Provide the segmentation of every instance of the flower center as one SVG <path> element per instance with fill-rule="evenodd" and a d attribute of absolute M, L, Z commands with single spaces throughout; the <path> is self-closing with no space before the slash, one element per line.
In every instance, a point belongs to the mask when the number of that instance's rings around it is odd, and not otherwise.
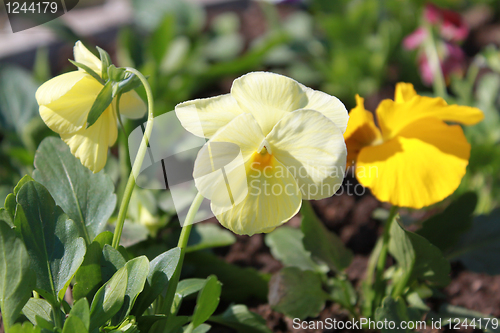
<path fill-rule="evenodd" d="M 263 146 L 261 150 L 259 151 L 254 152 L 252 156 L 252 167 L 262 170 L 269 166 L 273 165 L 272 164 L 273 155 L 269 152 L 267 147 Z"/>

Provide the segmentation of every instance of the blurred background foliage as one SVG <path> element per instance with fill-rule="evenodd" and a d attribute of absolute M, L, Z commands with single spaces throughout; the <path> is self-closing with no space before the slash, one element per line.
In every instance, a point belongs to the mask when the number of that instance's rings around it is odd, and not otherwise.
<path fill-rule="evenodd" d="M 304 84 L 337 96 L 351 109 L 354 105 L 354 95 L 359 94 L 367 99 L 367 108 L 372 110 L 381 98 L 391 98 L 394 84 L 401 81 L 414 83 L 418 91 L 431 93 L 431 89 L 423 84 L 418 68 L 417 52 L 405 50 L 402 46 L 403 39 L 422 24 L 422 15 L 426 2 L 418 0 L 338 0 L 282 1 L 277 4 L 264 1 L 235 1 L 207 8 L 196 3 L 179 0 L 132 0 L 133 15 L 130 24 L 120 27 L 114 37 L 108 38 L 107 44 L 117 65 L 136 67 L 148 76 L 154 92 L 157 116 L 169 111 L 179 102 L 198 97 L 206 97 L 228 92 L 232 80 L 238 76 L 253 70 L 268 70 L 289 76 Z M 476 190 L 480 198 L 477 212 L 488 212 L 498 204 L 500 195 L 500 153 L 497 147 L 500 137 L 498 92 L 500 88 L 500 54 L 495 44 L 488 45 L 488 41 L 476 44 L 477 26 L 495 22 L 500 12 L 500 2 L 492 0 L 436 0 L 433 4 L 464 13 L 470 17 L 471 33 L 463 45 L 467 58 L 466 70 L 447 79 L 450 102 L 477 106 L 486 112 L 486 121 L 466 131 L 473 146 L 469 170 L 460 191 Z M 31 171 L 35 149 L 45 136 L 52 135 L 37 115 L 37 105 L 33 95 L 38 85 L 57 73 L 54 68 L 73 69 L 64 58 L 56 60 L 55 67 L 47 48 L 37 49 L 34 63 L 28 65 L 31 71 L 0 61 L 0 121 L 2 136 L 0 157 L 0 197 L 4 197 L 21 176 Z M 69 45 L 81 38 L 90 47 L 95 39 L 80 36 L 62 21 L 47 25 Z M 117 182 L 127 168 L 111 158 L 107 168 Z M 127 130 L 133 128 L 139 123 L 125 123 Z M 126 153 L 122 146 L 118 151 Z"/>
<path fill-rule="evenodd" d="M 49 25 L 63 41 L 61 48 L 69 52 L 50 53 L 49 47 L 36 50 L 35 61 L 23 67 L 0 60 L 0 201 L 4 199 L 23 175 L 32 173 L 35 152 L 43 138 L 54 135 L 40 119 L 34 93 L 40 84 L 63 71 L 75 70 L 67 61 L 73 43 L 80 38 L 93 51 L 96 43 L 110 52 L 116 65 L 134 67 L 146 75 L 153 89 L 156 116 L 169 112 L 180 102 L 229 92 L 231 82 L 237 77 L 250 71 L 267 70 L 287 75 L 306 85 L 337 96 L 350 110 L 353 106 L 356 93 L 366 98 L 366 108 L 372 111 L 381 99 L 392 98 L 395 82 L 412 82 L 420 94 L 435 95 L 435 91 L 422 80 L 417 51 L 408 51 L 403 46 L 403 39 L 423 24 L 424 0 L 335 0 L 281 1 L 276 4 L 264 1 L 234 1 L 206 8 L 196 3 L 179 0 L 132 0 L 133 15 L 129 24 L 120 27 L 102 43 L 95 38 L 80 36 L 61 21 Z M 469 37 L 460 45 L 466 55 L 463 70 L 446 77 L 448 102 L 479 107 L 485 114 L 485 120 L 476 126 L 464 128 L 472 147 L 468 171 L 459 189 L 447 203 L 455 201 L 456 216 L 450 209 L 422 223 L 420 233 L 431 240 L 453 238 L 454 243 L 441 247 L 437 240 L 435 245 L 449 254 L 448 258 L 461 258 L 469 269 L 481 271 L 475 256 L 466 257 L 455 245 L 484 243 L 491 247 L 480 248 L 480 256 L 497 262 L 500 239 L 497 209 L 490 217 L 482 217 L 473 226 L 471 214 L 489 214 L 500 205 L 500 39 L 484 33 L 489 29 L 499 30 L 500 2 L 496 0 L 434 0 L 432 4 L 463 13 L 470 27 Z M 294 300 L 268 297 L 276 310 L 293 316 L 304 317 L 317 315 L 327 300 L 333 300 L 352 312 L 358 301 L 352 285 L 341 273 L 332 278 L 333 267 L 311 260 L 312 248 L 303 248 L 302 242 L 309 237 L 306 231 L 286 226 L 266 236 L 265 241 L 273 256 L 287 268 L 280 271 L 280 281 L 289 285 L 308 296 L 315 307 L 302 306 L 300 314 L 293 311 Z M 230 264 L 208 251 L 195 251 L 227 246 L 236 243 L 234 234 L 210 224 L 195 225 L 186 257 L 186 275 L 199 277 L 215 274 L 224 285 L 222 297 L 229 302 L 240 302 L 252 297 L 265 300 L 268 294 L 269 274 Z M 170 192 L 137 190 L 133 195 L 122 241 L 133 254 L 145 254 L 151 258 L 174 246 L 180 232 Z M 112 148 L 104 171 L 114 182 L 119 200 L 131 167 L 127 161 L 116 157 L 128 152 L 126 135 L 121 132 L 117 147 Z M 311 214 L 301 226 L 324 236 L 324 244 L 341 243 Z M 142 121 L 124 120 L 127 134 Z M 432 226 L 438 217 L 446 228 L 439 229 L 439 238 Z M 298 288 L 302 281 L 317 287 L 315 293 L 305 288 Z M 433 293 L 425 289 L 417 298 L 416 304 Z M 486 273 L 499 274 L 490 263 Z M 431 210 L 443 210 L 444 204 L 436 204 Z M 350 263 L 335 263 L 343 269 Z M 329 291 L 327 296 L 321 289 L 322 284 Z M 145 94 L 141 87 L 138 92 L 145 98 Z M 290 247 L 298 250 L 293 253 L 287 251 Z M 464 237 L 465 230 L 474 231 Z"/>

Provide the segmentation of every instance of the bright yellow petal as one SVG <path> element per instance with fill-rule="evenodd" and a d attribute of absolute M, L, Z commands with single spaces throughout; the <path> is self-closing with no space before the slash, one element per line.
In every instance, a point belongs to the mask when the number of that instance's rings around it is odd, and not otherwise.
<path fill-rule="evenodd" d="M 263 72 L 255 72 L 244 75 L 234 81 L 231 90 L 231 94 L 236 100 L 241 108 L 246 112 L 253 114 L 265 136 L 269 133 L 277 122 L 289 112 L 302 108 L 305 103 L 306 94 L 297 82 L 287 77 L 273 73 Z"/>
<path fill-rule="evenodd" d="M 230 209 L 218 206 L 213 200 L 211 203 L 211 207 L 214 214 L 222 225 L 237 234 L 244 235 L 250 235 L 269 232 L 275 228 L 290 220 L 300 209 L 302 201 L 300 190 L 294 178 L 284 165 L 280 163 L 277 159 L 271 158 L 266 169 L 255 168 L 251 166 L 251 161 L 247 164 L 248 194 L 244 200 L 240 203 L 235 205 Z"/>
<path fill-rule="evenodd" d="M 418 96 L 412 84 L 408 83 L 401 82 L 396 85 L 395 94 L 395 102 L 397 103 L 401 103 L 410 101 L 414 96 Z"/>
<path fill-rule="evenodd" d="M 87 66 L 91 69 L 95 71 L 101 77 L 102 68 L 102 64 L 99 58 L 98 58 L 91 52 L 85 47 L 81 41 L 77 41 L 74 47 L 74 55 L 75 61 L 83 64 Z M 79 68 L 80 71 L 83 71 L 83 69 Z"/>
<path fill-rule="evenodd" d="M 184 128 L 195 135 L 202 137 L 210 138 L 220 129 L 226 125 L 237 116 L 243 113 L 235 99 L 229 94 L 219 96 L 210 98 L 193 100 L 178 104 L 175 108 L 176 114 Z"/>
<path fill-rule="evenodd" d="M 449 105 L 441 98 L 434 98 L 416 95 L 409 100 L 405 97 L 412 94 L 407 92 L 403 93 L 403 89 L 399 89 L 400 92 L 396 94 L 398 102 L 390 100 L 385 100 L 380 103 L 376 111 L 379 123 L 384 139 L 388 140 L 394 137 L 409 124 L 423 118 L 432 117 L 446 121 L 455 122 L 467 125 L 472 125 L 477 123 L 484 118 L 483 112 L 477 108 L 467 106 Z M 400 102 L 403 98 L 405 102 Z"/>
<path fill-rule="evenodd" d="M 396 137 L 380 145 L 362 148 L 357 160 L 356 175 L 362 185 L 369 188 L 378 199 L 402 207 L 421 208 L 439 202 L 453 193 L 459 185 L 465 173 L 470 153 L 470 147 L 459 125 L 450 126 L 435 118 L 429 118 L 416 121 L 407 127 Z"/>
<path fill-rule="evenodd" d="M 37 90 L 36 95 L 37 102 L 40 106 L 40 115 L 49 128 L 60 134 L 66 134 L 74 132 L 80 129 L 85 125 L 88 114 L 98 94 L 103 86 L 92 77 L 82 72 L 74 71 L 56 77 L 46 82 Z"/>
<path fill-rule="evenodd" d="M 114 144 L 117 138 L 117 119 L 111 107 L 108 107 L 93 125 L 88 128 L 83 128 L 74 133 L 70 134 L 61 135 L 61 137 L 69 146 L 73 155 L 80 159 L 83 165 L 85 166 L 95 173 L 100 171 L 105 166 L 108 152 L 108 147 Z"/>
<path fill-rule="evenodd" d="M 361 149 L 374 143 L 381 140 L 381 134 L 374 122 L 373 114 L 364 108 L 364 99 L 357 95 L 356 98 L 357 105 L 349 114 L 349 120 L 347 128 L 344 134 L 348 154 L 347 159 L 347 165 L 353 165 Z"/>
<path fill-rule="evenodd" d="M 305 105 L 301 105 L 301 108 L 306 109 L 318 111 L 331 120 L 341 131 L 343 133 L 345 132 L 348 122 L 349 117 L 346 109 L 343 103 L 337 98 L 320 91 L 317 91 L 300 84 L 301 88 L 305 92 L 306 96 Z"/>
<path fill-rule="evenodd" d="M 147 110 L 146 104 L 144 102 L 135 91 L 131 91 L 124 94 L 120 97 L 120 114 L 129 118 L 134 119 L 138 119 L 143 117 Z"/>
<path fill-rule="evenodd" d="M 305 199 L 320 199 L 332 196 L 341 186 L 344 176 L 346 164 L 346 148 L 341 130 L 335 124 L 322 114 L 313 110 L 299 110 L 291 113 L 279 121 L 266 138 L 270 145 L 270 152 L 276 159 L 286 166 L 296 180 Z"/>

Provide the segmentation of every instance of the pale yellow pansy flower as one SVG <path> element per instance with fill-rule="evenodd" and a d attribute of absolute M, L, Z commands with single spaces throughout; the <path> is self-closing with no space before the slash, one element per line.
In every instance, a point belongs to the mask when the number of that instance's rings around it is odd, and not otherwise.
<path fill-rule="evenodd" d="M 39 105 L 40 116 L 50 129 L 59 134 L 64 141 L 69 145 L 72 153 L 88 168 L 94 172 L 98 172 L 105 166 L 109 147 L 117 141 L 117 125 L 116 98 L 102 114 L 94 124 L 86 128 L 87 117 L 92 106 L 103 86 L 100 82 L 80 68 L 78 71 L 74 71 L 60 75 L 44 83 L 36 92 L 36 98 Z M 134 90 L 121 95 L 120 104 L 120 114 L 134 119 L 141 118 L 147 109 L 144 103 Z M 101 61 L 86 48 L 79 40 L 74 46 L 74 57 L 76 62 L 84 64 L 101 76 L 102 66 Z"/>
<path fill-rule="evenodd" d="M 272 73 L 255 72 L 242 76 L 233 82 L 230 94 L 185 102 L 176 106 L 176 114 L 185 128 L 197 136 L 211 138 L 198 155 L 194 168 L 195 184 L 202 195 L 211 200 L 211 209 L 221 224 L 236 233 L 249 235 L 270 231 L 292 218 L 299 210 L 303 199 L 320 199 L 333 195 L 341 185 L 344 175 L 346 159 L 346 148 L 343 136 L 348 120 L 347 110 L 337 98 L 306 87 L 287 77 Z M 237 160 L 233 147 L 238 147 L 240 163 L 232 163 Z M 224 167 L 224 172 L 213 172 Z"/>

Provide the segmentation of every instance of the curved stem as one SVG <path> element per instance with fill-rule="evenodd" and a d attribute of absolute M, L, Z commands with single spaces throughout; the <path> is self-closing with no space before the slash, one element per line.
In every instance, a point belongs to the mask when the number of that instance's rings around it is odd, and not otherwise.
<path fill-rule="evenodd" d="M 178 245 L 181 251 L 179 261 L 176 269 L 171 279 L 170 279 L 166 295 L 160 312 L 169 315 L 170 313 L 175 294 L 179 280 L 182 268 L 187 245 L 195 216 L 198 211 L 201 204 L 204 198 L 200 193 L 198 193 L 192 203 L 187 214 L 185 221 L 183 225 L 181 233 L 179 238 Z"/>
<path fill-rule="evenodd" d="M 126 214 L 130 200 L 132 194 L 136 183 L 135 180 L 139 173 L 146 152 L 153 126 L 154 110 L 154 104 L 152 91 L 146 78 L 137 70 L 133 68 L 126 68 L 127 71 L 137 76 L 143 85 L 146 91 L 148 103 L 148 117 L 146 126 L 142 141 L 137 154 L 128 180 L 125 189 L 118 215 L 117 223 L 113 237 L 112 246 L 116 249 L 118 248 L 120 241 Z"/>
<path fill-rule="evenodd" d="M 440 62 L 434 38 L 432 29 L 426 23 L 427 37 L 425 43 L 424 42 L 425 52 L 432 72 L 433 78 L 433 89 L 435 94 L 445 99 L 447 98 L 447 94 L 445 81 Z"/>

